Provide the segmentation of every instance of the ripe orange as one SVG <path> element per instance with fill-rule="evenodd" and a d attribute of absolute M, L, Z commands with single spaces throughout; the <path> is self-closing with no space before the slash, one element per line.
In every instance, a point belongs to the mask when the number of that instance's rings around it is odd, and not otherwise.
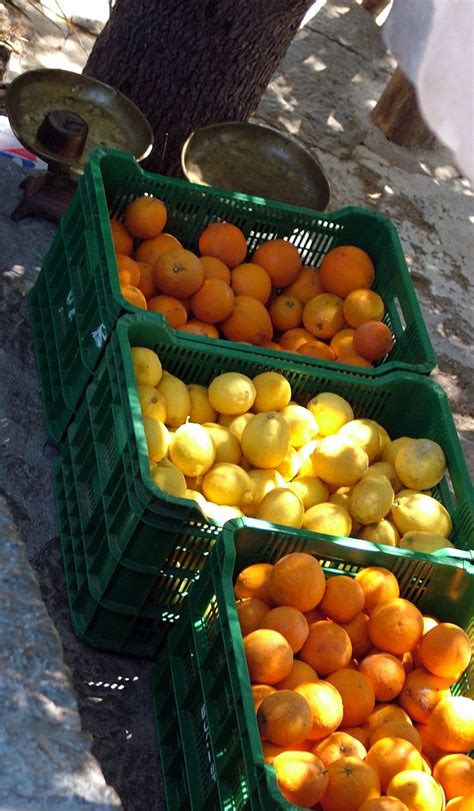
<path fill-rule="evenodd" d="M 316 296 L 324 292 L 319 277 L 319 270 L 313 267 L 306 266 L 302 268 L 300 274 L 295 281 L 284 289 L 284 293 L 297 298 L 304 304 Z"/>
<path fill-rule="evenodd" d="M 276 692 L 275 687 L 269 685 L 261 684 L 255 684 L 251 686 L 251 690 L 254 703 L 255 711 L 257 711 L 259 707 L 262 702 L 267 696 L 272 694 Z"/>
<path fill-rule="evenodd" d="M 230 285 L 231 277 L 231 271 L 225 263 L 215 257 L 209 256 L 201 256 L 200 258 L 204 271 L 204 278 L 216 278 L 220 279 Z"/>
<path fill-rule="evenodd" d="M 272 350 L 283 351 L 287 351 L 280 344 L 273 341 L 269 341 L 261 344 L 260 345 L 261 348 L 272 349 Z"/>
<path fill-rule="evenodd" d="M 368 633 L 368 624 L 369 618 L 367 614 L 361 611 L 348 623 L 340 623 L 351 639 L 352 647 L 352 655 L 357 659 L 364 657 L 367 653 L 371 645 L 370 639 Z"/>
<path fill-rule="evenodd" d="M 303 742 L 311 731 L 312 721 L 312 713 L 309 705 L 303 696 L 292 690 L 278 690 L 266 696 L 260 704 L 257 713 L 257 721 L 261 737 L 277 745 L 286 747 Z"/>
<path fill-rule="evenodd" d="M 343 312 L 345 320 L 350 326 L 355 328 L 368 321 L 382 321 L 385 311 L 384 302 L 380 295 L 371 290 L 365 289 L 357 289 L 350 292 L 343 302 Z"/>
<path fill-rule="evenodd" d="M 394 342 L 394 338 L 391 331 L 388 326 L 381 322 L 372 320 L 364 323 L 356 328 L 353 338 L 354 352 L 371 362 L 380 360 L 391 351 Z"/>
<path fill-rule="evenodd" d="M 294 654 L 300 650 L 307 638 L 309 631 L 308 623 L 302 612 L 291 606 L 278 606 L 267 613 L 261 620 L 259 627 L 272 629 L 277 631 L 283 635 L 290 645 Z"/>
<path fill-rule="evenodd" d="M 427 724 L 415 723 L 415 727 L 419 734 L 422 742 L 422 754 L 428 758 L 431 764 L 435 764 L 438 760 L 446 754 L 446 753 L 434 744 L 431 737 L 430 731 Z"/>
<path fill-rule="evenodd" d="M 370 731 L 369 736 L 370 746 L 373 746 L 377 741 L 388 737 L 399 738 L 406 740 L 413 744 L 419 752 L 422 748 L 422 742 L 420 734 L 412 723 L 408 723 L 404 721 L 393 719 L 380 724 Z"/>
<path fill-rule="evenodd" d="M 418 650 L 418 655 L 423 666 L 432 673 L 443 678 L 454 680 L 465 670 L 471 659 L 471 644 L 469 638 L 462 628 L 452 623 L 440 623 L 423 635 Z"/>
<path fill-rule="evenodd" d="M 443 793 L 439 786 L 432 776 L 421 771 L 413 770 L 404 770 L 395 775 L 388 784 L 387 789 L 387 795 L 396 797 L 404 802 L 410 811 L 442 811 L 444 804 L 444 800 Z"/>
<path fill-rule="evenodd" d="M 323 293 L 310 300 L 304 307 L 303 314 L 303 323 L 305 328 L 314 336 L 320 339 L 331 339 L 338 331 L 342 330 L 345 324 L 342 307 L 343 303 L 342 299 L 331 294 Z"/>
<path fill-rule="evenodd" d="M 303 303 L 295 297 L 284 294 L 275 297 L 269 307 L 269 311 L 272 322 L 275 329 L 283 332 L 297 327 L 301 324 L 303 309 Z"/>
<path fill-rule="evenodd" d="M 474 797 L 474 762 L 472 758 L 464 754 L 447 754 L 435 764 L 433 771 L 433 776 L 442 786 L 447 800 L 460 796 Z"/>
<path fill-rule="evenodd" d="M 201 286 L 191 299 L 191 308 L 192 312 L 197 319 L 206 323 L 210 323 L 214 324 L 222 321 L 230 315 L 234 306 L 234 294 L 230 286 L 220 279 L 212 278 L 204 280 Z"/>
<path fill-rule="evenodd" d="M 354 352 L 344 352 L 338 356 L 338 362 L 346 364 L 352 366 L 359 366 L 365 368 L 373 368 L 373 364 L 361 356 Z"/>
<path fill-rule="evenodd" d="M 211 338 L 218 338 L 219 334 L 218 330 L 213 324 L 207 324 L 196 319 L 190 319 L 184 326 L 180 328 L 180 331 L 191 334 L 203 336 Z"/>
<path fill-rule="evenodd" d="M 302 267 L 301 259 L 297 248 L 289 242 L 283 239 L 274 239 L 261 243 L 255 250 L 252 257 L 252 262 L 259 264 L 267 271 L 272 281 L 272 285 L 277 288 L 284 288 L 296 281 L 301 271 Z"/>
<path fill-rule="evenodd" d="M 265 616 L 270 610 L 270 606 L 262 600 L 256 597 L 246 598 L 236 603 L 236 607 L 242 635 L 244 637 L 253 631 L 259 628 Z"/>
<path fill-rule="evenodd" d="M 135 252 L 135 260 L 148 263 L 153 267 L 161 254 L 169 250 L 174 250 L 183 247 L 178 239 L 169 233 L 162 233 L 151 239 L 142 241 Z"/>
<path fill-rule="evenodd" d="M 428 732 L 434 744 L 445 752 L 462 753 L 468 753 L 474 746 L 474 700 L 468 697 L 458 696 L 451 696 L 445 698 L 437 704 L 430 716 L 428 723 Z"/>
<path fill-rule="evenodd" d="M 121 284 L 126 284 L 138 287 L 140 279 L 140 269 L 136 262 L 128 256 L 124 254 L 117 254 L 116 259 L 119 278 Z"/>
<path fill-rule="evenodd" d="M 386 737 L 378 740 L 371 746 L 367 754 L 366 760 L 376 771 L 379 777 L 382 791 L 385 793 L 390 780 L 399 772 L 409 769 L 422 770 L 422 756 L 416 747 L 407 740 L 395 737 Z"/>
<path fill-rule="evenodd" d="M 356 574 L 355 580 L 361 585 L 365 595 L 365 605 L 364 609 L 366 613 L 370 613 L 377 604 L 383 601 L 398 597 L 400 592 L 397 579 L 393 573 L 382 567 L 367 567 Z"/>
<path fill-rule="evenodd" d="M 309 611 L 304 613 L 309 625 L 315 622 L 326 619 L 326 618 L 318 608 L 314 608 Z"/>
<path fill-rule="evenodd" d="M 336 333 L 331 339 L 329 344 L 337 359 L 343 354 L 347 355 L 353 353 L 353 341 L 354 329 L 350 328 L 344 328 Z"/>
<path fill-rule="evenodd" d="M 220 327 L 223 334 L 228 340 L 249 343 L 253 345 L 259 345 L 271 341 L 273 336 L 273 326 L 268 312 L 263 304 L 256 299 L 245 295 L 240 295 L 234 297 L 234 308 L 231 314 L 221 323 Z"/>
<path fill-rule="evenodd" d="M 352 646 L 348 635 L 343 628 L 330 620 L 324 620 L 312 624 L 309 628 L 309 635 L 299 655 L 301 659 L 312 666 L 320 676 L 327 676 L 337 670 L 347 667 L 352 655 Z"/>
<path fill-rule="evenodd" d="M 147 302 L 148 310 L 161 314 L 172 328 L 179 329 L 186 324 L 187 318 L 187 313 L 186 309 L 181 301 L 174 297 L 166 295 L 159 295 L 152 298 Z"/>
<path fill-rule="evenodd" d="M 328 786 L 320 802 L 323 811 L 357 811 L 365 801 L 380 796 L 380 780 L 373 767 L 358 758 L 350 756 L 339 759 L 328 766 Z"/>
<path fill-rule="evenodd" d="M 272 288 L 272 282 L 270 277 L 266 270 L 259 265 L 252 262 L 248 262 L 239 265 L 232 270 L 230 283 L 235 295 L 243 295 L 250 296 L 257 299 L 263 304 L 267 304 L 271 294 Z"/>
<path fill-rule="evenodd" d="M 402 690 L 405 682 L 406 674 L 402 663 L 394 655 L 383 653 L 377 653 L 368 656 L 359 663 L 359 671 L 368 677 L 373 687 L 376 700 L 382 702 L 393 700 Z"/>
<path fill-rule="evenodd" d="M 373 711 L 367 720 L 366 726 L 370 734 L 376 727 L 377 727 L 384 723 L 395 720 L 405 724 L 412 724 L 411 720 L 407 713 L 402 708 L 396 704 L 390 703 L 380 703 L 375 706 Z"/>
<path fill-rule="evenodd" d="M 372 712 L 375 704 L 375 695 L 371 682 L 364 674 L 349 668 L 345 668 L 336 671 L 327 677 L 327 681 L 335 687 L 341 695 L 344 707 L 344 712 L 341 727 L 352 726 L 364 724 Z"/>
<path fill-rule="evenodd" d="M 326 790 L 328 779 L 326 770 L 320 760 L 309 752 L 286 751 L 276 756 L 273 761 L 279 788 L 282 794 L 289 803 L 302 808 L 314 808 Z"/>
<path fill-rule="evenodd" d="M 281 345 L 286 349 L 292 351 L 297 351 L 300 346 L 305 343 L 314 339 L 313 335 L 303 328 L 299 327 L 288 330 L 284 332 L 280 339 Z"/>
<path fill-rule="evenodd" d="M 243 642 L 251 681 L 271 685 L 283 680 L 290 673 L 293 662 L 293 654 L 290 646 L 284 637 L 276 631 L 265 629 L 259 629 L 245 636 Z"/>
<path fill-rule="evenodd" d="M 343 715 L 343 706 L 341 697 L 336 689 L 326 681 L 319 680 L 314 682 L 300 684 L 295 688 L 295 692 L 304 697 L 309 705 L 312 715 L 312 724 L 311 729 L 307 736 L 311 740 L 319 740 L 325 738 L 336 730 L 340 725 Z"/>
<path fill-rule="evenodd" d="M 137 285 L 147 300 L 158 293 L 154 280 L 154 275 L 152 266 L 143 262 L 137 262 L 140 272 L 140 277 Z"/>
<path fill-rule="evenodd" d="M 292 606 L 302 612 L 308 611 L 318 605 L 324 592 L 326 583 L 323 570 L 318 560 L 313 556 L 303 552 L 288 554 L 278 560 L 269 575 L 269 593 L 271 601 L 277 605 Z"/>
<path fill-rule="evenodd" d="M 270 594 L 269 585 L 270 576 L 274 565 L 266 563 L 256 563 L 248 566 L 241 570 L 234 584 L 234 590 L 235 594 L 238 599 L 253 597 L 259 598 L 270 606 L 273 605 Z"/>
<path fill-rule="evenodd" d="M 382 651 L 386 651 L 393 654 L 400 654 L 414 649 L 423 635 L 423 619 L 420 611 L 414 604 L 402 598 L 397 597 L 377 605 L 370 614 L 368 630 L 372 643 Z"/>
<path fill-rule="evenodd" d="M 434 675 L 421 668 L 414 670 L 407 674 L 406 680 L 403 688 L 398 698 L 399 705 L 407 712 L 411 719 L 420 723 L 428 723 L 430 715 L 436 705 L 444 698 L 448 697 L 450 693 L 449 689 L 450 681 Z"/>
<path fill-rule="evenodd" d="M 318 358 L 324 360 L 331 361 L 335 361 L 335 355 L 329 346 L 323 342 L 315 338 L 299 346 L 297 352 L 304 356 Z"/>
<path fill-rule="evenodd" d="M 162 232 L 167 220 L 167 210 L 165 204 L 160 200 L 156 198 L 148 196 L 142 196 L 131 202 L 127 207 L 125 213 L 125 224 L 128 230 L 132 235 L 141 239 L 150 239 L 155 237 Z"/>
<path fill-rule="evenodd" d="M 318 677 L 316 671 L 308 664 L 298 659 L 294 659 L 292 669 L 287 677 L 283 680 L 275 685 L 277 689 L 288 689 L 293 690 L 300 684 L 318 681 Z"/>
<path fill-rule="evenodd" d="M 362 744 L 366 750 L 369 748 L 369 735 L 367 729 L 363 726 L 345 727 L 343 731 L 347 734 L 358 740 Z"/>
<path fill-rule="evenodd" d="M 363 288 L 372 288 L 375 276 L 375 270 L 371 258 L 362 250 L 354 246 L 339 246 L 329 251 L 322 260 L 320 268 L 320 279 L 324 290 L 345 299 L 352 290 Z"/>
<path fill-rule="evenodd" d="M 122 296 L 131 304 L 139 308 L 147 310 L 147 302 L 143 294 L 139 289 L 134 286 L 127 284 L 121 284 L 120 288 Z"/>
<path fill-rule="evenodd" d="M 113 217 L 110 222 L 111 233 L 115 251 L 116 254 L 122 254 L 130 256 L 133 250 L 133 238 L 124 225 Z"/>
<path fill-rule="evenodd" d="M 358 811 L 409 811 L 408 806 L 396 797 L 380 796 L 381 797 L 371 799 L 365 802 L 359 807 Z"/>
<path fill-rule="evenodd" d="M 362 610 L 365 600 L 365 596 L 360 584 L 350 577 L 345 575 L 339 575 L 329 578 L 327 581 L 324 595 L 319 605 L 319 609 L 330 619 L 338 623 L 347 623 L 354 619 Z"/>
<path fill-rule="evenodd" d="M 156 285 L 162 293 L 180 298 L 185 298 L 194 294 L 201 286 L 204 276 L 204 272 L 199 258 L 193 253 L 181 248 L 166 251 L 159 257 L 154 266 L 154 277 Z"/>
<path fill-rule="evenodd" d="M 211 256 L 219 259 L 231 269 L 244 262 L 247 252 L 247 244 L 245 236 L 239 228 L 233 224 L 226 222 L 212 222 L 206 226 L 199 236 L 198 243 L 200 255 Z"/>
<path fill-rule="evenodd" d="M 323 763 L 327 767 L 331 763 L 343 757 L 352 756 L 364 760 L 367 754 L 365 746 L 356 738 L 344 731 L 337 731 L 323 739 L 311 750 Z"/>

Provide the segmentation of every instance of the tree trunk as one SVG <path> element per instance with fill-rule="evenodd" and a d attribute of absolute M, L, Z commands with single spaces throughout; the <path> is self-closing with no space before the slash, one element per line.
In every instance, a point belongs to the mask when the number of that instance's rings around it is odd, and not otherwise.
<path fill-rule="evenodd" d="M 381 129 L 387 139 L 399 145 L 410 147 L 422 146 L 429 147 L 435 143 L 435 137 L 426 125 L 419 112 L 415 89 L 412 84 L 402 71 L 397 67 L 385 88 L 379 100 L 370 115 L 375 124 Z"/>
<path fill-rule="evenodd" d="M 117 0 L 109 20 L 90 54 L 84 73 L 112 85 L 134 101 L 148 119 L 155 133 L 155 149 L 144 165 L 148 169 L 168 174 L 180 174 L 180 152 L 184 141 L 193 130 L 206 124 L 227 121 L 245 121 L 255 111 L 275 69 L 286 52 L 312 0 Z"/>

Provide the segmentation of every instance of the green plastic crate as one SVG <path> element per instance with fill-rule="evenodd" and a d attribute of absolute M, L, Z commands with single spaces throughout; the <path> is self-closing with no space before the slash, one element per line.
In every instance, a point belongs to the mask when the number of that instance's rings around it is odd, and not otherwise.
<path fill-rule="evenodd" d="M 239 519 L 227 524 L 211 555 L 204 571 L 185 604 L 179 621 L 168 636 L 166 646 L 153 673 L 154 710 L 166 799 L 168 811 L 203 811 L 211 808 L 229 811 L 267 811 L 296 809 L 279 793 L 273 768 L 264 763 L 232 585 L 240 570 L 254 562 L 275 562 L 289 552 L 302 551 L 312 554 L 319 560 L 327 576 L 354 575 L 366 566 L 382 566 L 392 571 L 398 579 L 402 596 L 412 601 L 424 612 L 461 625 L 474 641 L 473 603 L 474 567 L 465 561 L 458 568 L 433 562 L 432 556 L 422 556 L 417 560 L 409 559 L 399 551 L 363 550 L 357 542 L 351 547 L 307 533 L 290 530 L 285 532 L 263 527 L 256 522 Z M 474 667 L 473 663 L 452 690 L 455 694 L 473 695 Z"/>
<path fill-rule="evenodd" d="M 159 490 L 151 480 L 147 448 L 129 345 L 146 346 L 157 351 L 165 368 L 188 383 L 208 384 L 219 373 L 235 370 L 252 376 L 269 369 L 281 371 L 289 380 L 295 399 L 303 403 L 320 391 L 335 391 L 352 402 L 356 415 L 376 418 L 394 435 L 430 436 L 444 447 L 450 476 L 433 490 L 450 511 L 454 524 L 452 556 L 469 554 L 474 547 L 474 496 L 446 396 L 439 386 L 427 378 L 409 373 L 395 373 L 376 379 L 360 378 L 318 368 L 295 368 L 289 359 L 269 358 L 262 364 L 232 344 L 224 357 L 216 345 L 204 346 L 156 321 L 150 313 L 122 317 L 118 324 L 76 417 L 67 432 L 54 473 L 58 520 L 66 567 L 70 604 L 76 631 L 85 640 L 104 648 L 150 655 L 157 653 L 163 622 L 167 630 L 179 614 L 183 602 L 222 528 L 206 519 L 195 502 L 170 496 Z M 405 409 L 408 400 L 416 404 L 416 408 Z M 137 626 L 140 630 L 139 641 L 134 638 Z M 145 642 L 143 628 L 149 629 Z M 413 551 L 405 554 L 416 559 Z"/>
<path fill-rule="evenodd" d="M 168 207 L 169 218 L 166 228 L 192 250 L 196 250 L 199 233 L 212 220 L 225 219 L 239 226 L 248 240 L 250 256 L 259 242 L 276 237 L 289 237 L 299 249 L 305 264 L 318 265 L 329 249 L 340 244 L 354 244 L 371 254 L 377 270 L 375 289 L 383 295 L 387 311 L 386 320 L 397 339 L 387 361 L 371 370 L 291 355 L 293 364 L 332 369 L 337 368 L 350 373 L 374 378 L 398 369 L 427 374 L 434 368 L 436 361 L 406 264 L 396 228 L 389 220 L 378 213 L 360 208 L 350 207 L 329 214 L 277 203 L 241 194 L 200 186 L 176 179 L 143 172 L 132 156 L 120 152 L 97 150 L 91 157 L 29 298 L 34 341 L 48 432 L 53 441 L 59 442 L 80 401 L 119 317 L 138 310 L 121 296 L 109 221 L 109 211 L 119 219 L 130 200 L 146 192 L 162 198 Z M 264 363 L 272 351 L 240 344 L 242 352 L 258 356 Z M 194 341 L 206 347 L 211 339 L 195 337 Z M 229 342 L 219 339 L 217 345 L 226 353 Z M 162 316 L 154 314 L 157 324 Z"/>

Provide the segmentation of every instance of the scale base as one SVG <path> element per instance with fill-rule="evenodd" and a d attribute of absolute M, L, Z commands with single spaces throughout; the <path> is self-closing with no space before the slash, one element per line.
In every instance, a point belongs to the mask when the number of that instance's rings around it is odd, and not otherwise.
<path fill-rule="evenodd" d="M 26 177 L 19 186 L 25 190 L 21 200 L 11 215 L 11 219 L 17 221 L 27 217 L 39 216 L 58 223 L 69 205 L 76 188 L 77 184 L 68 173 L 60 171 L 53 171 L 49 170 L 43 175 Z"/>

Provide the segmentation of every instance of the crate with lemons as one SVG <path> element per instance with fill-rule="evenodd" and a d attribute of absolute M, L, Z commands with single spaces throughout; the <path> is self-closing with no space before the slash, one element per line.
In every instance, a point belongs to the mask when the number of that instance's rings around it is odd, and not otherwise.
<path fill-rule="evenodd" d="M 291 386 L 284 375 L 276 371 L 264 371 L 251 378 L 237 371 L 217 375 L 208 386 L 187 383 L 162 368 L 159 357 L 151 348 L 135 346 L 131 349 L 153 480 L 162 491 L 176 497 L 194 499 L 208 518 L 220 522 L 243 515 L 332 536 L 349 537 L 426 553 L 453 547 L 450 537 L 453 527 L 449 511 L 430 492 L 445 476 L 446 460 L 442 446 L 429 438 L 403 436 L 392 440 L 384 426 L 373 419 L 357 418 L 349 401 L 333 392 L 319 392 L 303 406 L 292 400 Z"/>

